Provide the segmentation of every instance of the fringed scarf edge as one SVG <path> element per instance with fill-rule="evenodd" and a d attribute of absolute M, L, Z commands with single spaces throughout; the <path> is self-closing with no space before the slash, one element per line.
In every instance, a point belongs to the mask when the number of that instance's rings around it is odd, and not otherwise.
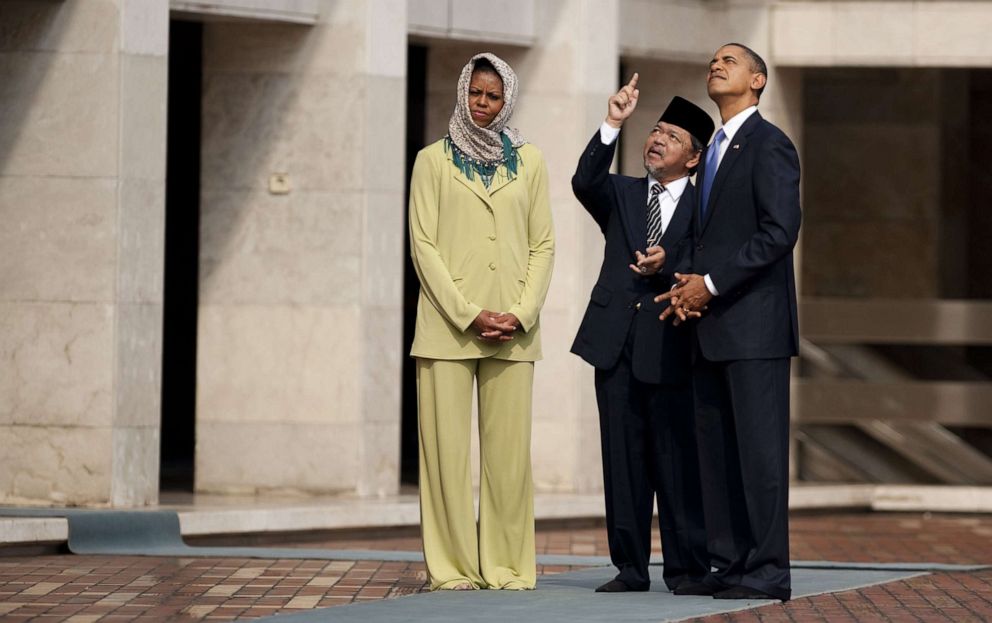
<path fill-rule="evenodd" d="M 513 146 L 511 139 L 505 133 L 501 133 L 503 156 L 500 160 L 488 162 L 472 158 L 456 145 L 449 134 L 444 137 L 445 152 L 450 155 L 451 161 L 470 181 L 474 179 L 473 175 L 478 174 L 487 189 L 489 188 L 500 167 L 505 165 L 508 179 L 513 179 L 517 174 L 519 165 L 521 161 L 517 148 Z"/>

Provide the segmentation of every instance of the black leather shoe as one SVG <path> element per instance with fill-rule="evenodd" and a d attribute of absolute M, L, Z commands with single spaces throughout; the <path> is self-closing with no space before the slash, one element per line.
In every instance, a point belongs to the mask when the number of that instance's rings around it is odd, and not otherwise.
<path fill-rule="evenodd" d="M 630 587 L 625 583 L 617 579 L 613 579 L 595 589 L 595 592 L 618 592 L 639 591 L 643 591 L 648 589 L 634 589 Z"/>
<path fill-rule="evenodd" d="M 709 596 L 714 595 L 715 590 L 704 583 L 691 580 L 685 580 L 678 584 L 672 592 L 676 595 L 689 596 Z"/>
<path fill-rule="evenodd" d="M 712 594 L 714 599 L 738 599 L 761 600 L 774 600 L 785 601 L 759 590 L 744 586 L 735 586 Z"/>

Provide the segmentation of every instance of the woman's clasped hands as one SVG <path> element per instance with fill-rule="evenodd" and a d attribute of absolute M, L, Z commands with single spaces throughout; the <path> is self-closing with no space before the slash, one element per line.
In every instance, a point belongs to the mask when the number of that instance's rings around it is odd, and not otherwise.
<path fill-rule="evenodd" d="M 494 312 L 487 310 L 482 310 L 471 324 L 479 334 L 478 339 L 489 342 L 505 342 L 513 339 L 513 334 L 520 326 L 520 322 L 514 314 L 503 312 Z"/>

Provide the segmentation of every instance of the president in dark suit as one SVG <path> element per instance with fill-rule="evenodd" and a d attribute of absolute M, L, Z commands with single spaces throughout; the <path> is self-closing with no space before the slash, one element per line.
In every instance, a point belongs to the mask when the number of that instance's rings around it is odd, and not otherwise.
<path fill-rule="evenodd" d="M 767 67 L 758 54 L 738 43 L 721 47 L 709 63 L 708 96 L 718 105 L 723 124 L 714 137 L 699 170 L 700 200 L 694 215 L 692 274 L 678 274 L 680 286 L 655 300 L 672 299 L 665 316 L 674 312 L 682 320 L 701 313 L 695 324 L 695 352 L 693 371 L 698 443 L 709 554 L 714 571 L 705 582 L 717 599 L 775 598 L 785 601 L 791 596 L 788 529 L 790 358 L 798 353 L 798 325 L 793 253 L 800 227 L 799 161 L 795 146 L 781 130 L 762 118 L 756 107 L 767 80 Z"/>
<path fill-rule="evenodd" d="M 714 127 L 709 114 L 686 100 L 675 97 L 648 135 L 644 148 L 645 178 L 609 174 L 620 129 L 637 105 L 637 74 L 608 102 L 608 116 L 580 158 L 572 183 L 575 195 L 599 226 L 605 237 L 604 261 L 571 351 L 595 367 L 595 384 L 600 417 L 608 539 L 612 561 L 620 571 L 615 579 L 596 589 L 601 592 L 648 591 L 653 503 L 657 494 L 666 586 L 673 590 L 686 581 L 699 582 L 708 571 L 697 458 L 695 452 L 690 364 L 691 331 L 657 321 L 664 307 L 653 301 L 654 295 L 674 284 L 672 269 L 690 250 L 692 209 L 696 198 L 689 176 L 699 162 L 702 150 Z"/>

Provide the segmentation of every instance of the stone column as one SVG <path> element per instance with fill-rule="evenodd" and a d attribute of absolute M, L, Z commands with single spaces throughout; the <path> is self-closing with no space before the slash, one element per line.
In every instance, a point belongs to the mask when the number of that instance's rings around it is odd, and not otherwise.
<path fill-rule="evenodd" d="M 618 37 L 618 1 L 561 0 L 535 3 L 535 31 L 541 34 L 517 66 L 523 85 L 517 123 L 544 153 L 548 166 L 557 245 L 554 276 L 542 316 L 545 359 L 536 367 L 533 438 L 534 481 L 539 491 L 589 492 L 602 489 L 598 415 L 593 384 L 593 369 L 569 351 L 601 264 L 604 241 L 601 232 L 573 195 L 570 182 L 580 155 L 605 116 L 607 98 L 617 89 L 619 56 Z"/>
<path fill-rule="evenodd" d="M 20 1 L 0 3 L 0 165 L 0 212 L 4 221 L 0 241 L 0 396 L 0 502 L 133 506 L 156 502 L 158 493 L 159 426 L 168 16 L 168 0 L 70 0 L 58 3 Z"/>
<path fill-rule="evenodd" d="M 316 26 L 239 23 L 205 24 L 200 305 L 198 361 L 196 488 L 200 491 L 255 493 L 260 491 L 351 492 L 367 495 L 394 493 L 398 487 L 403 237 L 405 220 L 403 200 L 406 50 L 406 4 L 401 0 L 371 0 L 345 3 L 324 0 Z M 277 174 L 289 185 L 285 195 L 269 184 Z"/>

